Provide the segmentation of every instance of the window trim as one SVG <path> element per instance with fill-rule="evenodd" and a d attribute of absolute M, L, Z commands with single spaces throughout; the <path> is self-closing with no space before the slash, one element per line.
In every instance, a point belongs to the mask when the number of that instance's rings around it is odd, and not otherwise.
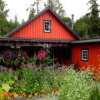
<path fill-rule="evenodd" d="M 84 61 L 88 61 L 89 57 L 89 49 L 87 48 L 82 48 L 81 51 L 81 60 Z M 86 52 L 86 54 L 83 53 Z M 85 58 L 84 56 L 85 54 Z"/>
<path fill-rule="evenodd" d="M 45 33 L 50 33 L 51 31 L 51 20 L 44 20 L 43 23 L 43 29 Z M 45 22 L 49 22 L 50 24 L 50 30 L 48 32 L 45 28 Z"/>

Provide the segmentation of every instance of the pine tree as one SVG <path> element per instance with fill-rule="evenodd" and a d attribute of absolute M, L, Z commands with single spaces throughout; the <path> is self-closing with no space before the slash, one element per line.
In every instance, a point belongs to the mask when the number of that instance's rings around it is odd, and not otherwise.
<path fill-rule="evenodd" d="M 8 21 L 8 26 L 7 24 L 8 29 L 6 30 L 7 32 L 6 33 L 11 31 L 21 25 L 19 23 L 16 15 L 14 20 L 12 20 Z"/>
<path fill-rule="evenodd" d="M 7 32 L 5 31 L 8 29 L 7 26 L 8 22 L 7 21 L 7 15 L 9 10 L 4 8 L 7 6 L 6 5 L 4 1 L 0 0 L 0 35 L 2 35 Z"/>
<path fill-rule="evenodd" d="M 97 0 L 91 0 L 87 3 L 90 5 L 90 10 L 89 8 L 90 12 L 86 14 L 84 15 L 86 16 L 82 16 L 79 20 L 76 21 L 74 27 L 75 25 L 75 31 L 80 34 L 81 37 L 84 38 L 96 38 L 100 37 L 100 23 L 99 10 L 99 6 L 97 2 Z"/>
<path fill-rule="evenodd" d="M 90 19 L 90 26 L 89 33 L 90 31 L 90 36 L 99 35 L 100 35 L 100 23 L 99 10 L 98 8 L 99 6 L 97 2 L 97 0 L 91 0 L 89 1 L 90 7 L 90 13 L 88 14 Z"/>
<path fill-rule="evenodd" d="M 90 18 L 86 15 L 84 16 L 83 16 L 77 20 L 74 24 L 74 31 L 78 34 L 79 34 L 82 39 L 88 39 L 89 37 L 90 31 L 89 33 L 90 27 L 90 23 L 89 25 L 90 21 Z"/>
<path fill-rule="evenodd" d="M 4 1 L 2 0 L 0 0 L 0 36 L 2 36 L 6 34 L 10 31 L 17 27 L 18 25 L 19 27 L 19 23 L 17 19 L 17 16 L 15 16 L 15 20 L 13 22 L 12 20 L 8 21 L 7 19 L 8 15 L 8 11 L 10 10 L 6 9 L 6 5 Z"/>

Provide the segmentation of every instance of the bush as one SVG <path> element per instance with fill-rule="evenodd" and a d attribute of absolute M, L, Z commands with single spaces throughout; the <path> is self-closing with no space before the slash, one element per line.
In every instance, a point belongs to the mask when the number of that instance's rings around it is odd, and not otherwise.
<path fill-rule="evenodd" d="M 65 74 L 65 75 L 61 89 L 61 93 L 59 97 L 59 100 L 100 100 L 100 99 L 92 99 L 92 97 L 97 98 L 96 95 L 97 97 L 96 93 L 97 95 L 96 91 L 97 92 L 100 94 L 97 90 L 96 88 L 96 84 L 94 80 L 92 78 L 92 74 L 89 72 L 76 72 L 75 70 L 71 69 L 70 69 L 66 71 Z"/>
<path fill-rule="evenodd" d="M 92 73 L 88 72 L 76 72 L 76 71 L 72 69 L 68 69 L 64 71 L 55 70 L 51 68 L 47 68 L 37 69 L 32 70 L 27 68 L 23 68 L 23 69 L 16 70 L 16 72 L 11 73 L 5 72 L 1 72 L 0 75 L 0 93 L 1 93 L 5 92 L 14 94 L 16 97 L 16 94 L 23 96 L 23 95 L 26 96 L 33 95 L 31 96 L 38 95 L 46 95 L 50 94 L 57 95 L 59 100 L 100 100 L 100 83 L 98 83 L 95 81 L 94 81 L 92 77 L 93 77 Z"/>
<path fill-rule="evenodd" d="M 56 87 L 57 87 L 54 80 L 55 80 L 55 75 L 54 71 L 47 68 L 43 69 L 35 69 L 33 70 L 25 68 L 26 69 L 21 69 L 16 71 L 16 76 L 15 74 L 16 78 L 15 83 L 13 86 L 13 90 L 11 91 L 18 93 L 22 93 L 33 94 L 37 93 L 41 94 L 42 93 L 46 93 L 46 94 L 50 93 L 53 88 Z"/>
<path fill-rule="evenodd" d="M 23 63 L 23 59 L 21 53 L 22 52 L 18 52 L 15 50 L 7 50 L 1 54 L 3 55 L 1 56 L 0 57 L 0 64 L 2 64 L 9 67 L 13 66 L 14 68 L 19 66 Z"/>
<path fill-rule="evenodd" d="M 99 87 L 95 87 L 95 88 L 92 92 L 90 98 L 90 100 L 100 100 L 100 92 L 98 88 Z"/>

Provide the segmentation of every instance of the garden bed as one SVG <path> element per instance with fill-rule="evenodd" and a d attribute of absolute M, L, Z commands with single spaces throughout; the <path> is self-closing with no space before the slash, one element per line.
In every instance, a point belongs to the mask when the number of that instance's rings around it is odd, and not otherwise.
<path fill-rule="evenodd" d="M 1 100 L 9 100 L 10 97 L 10 100 L 100 100 L 100 83 L 93 80 L 93 75 L 91 72 L 87 71 L 77 72 L 71 68 L 61 71 L 62 70 L 56 70 L 49 68 L 35 69 L 33 70 L 25 68 L 24 69 L 20 69 L 10 73 L 8 72 L 1 72 L 0 75 L 0 97 L 3 99 L 0 99 Z"/>

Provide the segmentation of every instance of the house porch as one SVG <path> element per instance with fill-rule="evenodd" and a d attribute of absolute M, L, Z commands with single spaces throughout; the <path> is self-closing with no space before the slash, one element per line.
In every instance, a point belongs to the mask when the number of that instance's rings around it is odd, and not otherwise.
<path fill-rule="evenodd" d="M 70 43 L 68 41 L 54 40 L 33 40 L 17 39 L 4 38 L 0 39 L 0 58 L 7 61 L 10 62 L 11 59 L 16 60 L 19 56 L 19 60 L 21 57 L 24 61 L 23 63 L 27 64 L 30 60 L 31 57 L 31 62 L 32 64 L 32 60 L 33 58 L 33 63 L 36 62 L 34 63 L 38 66 L 42 65 L 43 66 L 47 66 L 47 65 L 49 66 L 60 67 L 64 65 L 68 65 L 71 64 L 71 50 Z M 19 66 L 21 62 L 18 62 L 20 63 L 14 65 L 15 67 Z M 5 65 L 1 60 L 0 62 L 1 66 L 3 64 Z M 7 66 L 12 66 L 8 64 Z M 40 59 L 39 57 L 40 55 Z M 9 61 L 8 60 L 9 58 Z M 15 62 L 16 64 L 16 61 Z"/>

